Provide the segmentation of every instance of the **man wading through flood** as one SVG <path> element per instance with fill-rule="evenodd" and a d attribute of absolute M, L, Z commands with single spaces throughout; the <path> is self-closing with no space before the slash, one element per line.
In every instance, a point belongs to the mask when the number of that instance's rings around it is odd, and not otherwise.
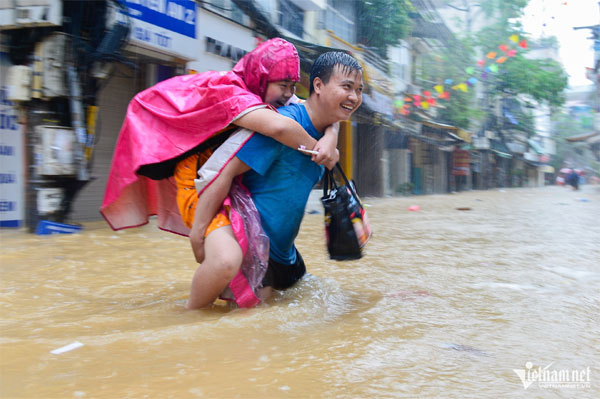
<path fill-rule="evenodd" d="M 239 243 L 227 217 L 228 212 L 220 210 L 235 178 L 243 174 L 241 182 L 248 190 L 260 215 L 262 226 L 269 239 L 269 253 L 268 268 L 262 282 L 261 299 L 265 299 L 271 288 L 281 290 L 293 286 L 306 272 L 304 261 L 294 245 L 310 192 L 323 175 L 323 167 L 311 161 L 310 156 L 285 146 L 268 137 L 260 135 L 254 135 L 246 141 L 209 185 L 201 189 L 189 237 L 195 257 L 200 264 L 194 274 L 187 309 L 196 309 L 208 306 L 228 287 L 234 291 L 245 251 Z M 343 52 L 329 52 L 319 56 L 311 69 L 309 97 L 303 104 L 293 104 L 279 109 L 279 113 L 296 121 L 315 139 L 321 138 L 326 127 L 349 118 L 362 102 L 362 69 L 354 58 Z"/>

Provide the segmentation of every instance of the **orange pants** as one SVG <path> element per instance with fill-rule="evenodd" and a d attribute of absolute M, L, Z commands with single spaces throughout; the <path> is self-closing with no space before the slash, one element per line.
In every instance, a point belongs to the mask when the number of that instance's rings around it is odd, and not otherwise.
<path fill-rule="evenodd" d="M 176 166 L 174 176 L 177 186 L 177 203 L 183 221 L 186 226 L 191 228 L 194 220 L 194 216 L 198 200 L 198 196 L 194 182 L 197 176 L 197 172 L 199 165 L 203 164 L 212 154 L 212 150 L 207 150 L 200 154 L 195 154 L 179 162 Z M 212 220 L 207 229 L 204 236 L 208 236 L 211 232 L 220 227 L 231 225 L 224 207 L 222 208 Z"/>

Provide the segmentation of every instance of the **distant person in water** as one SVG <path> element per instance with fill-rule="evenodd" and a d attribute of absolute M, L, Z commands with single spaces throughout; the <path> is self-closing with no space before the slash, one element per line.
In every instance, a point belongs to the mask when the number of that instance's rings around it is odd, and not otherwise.
<path fill-rule="evenodd" d="M 566 180 L 568 184 L 572 186 L 573 190 L 578 190 L 579 188 L 579 176 L 575 169 L 572 169 L 570 173 L 566 176 Z"/>

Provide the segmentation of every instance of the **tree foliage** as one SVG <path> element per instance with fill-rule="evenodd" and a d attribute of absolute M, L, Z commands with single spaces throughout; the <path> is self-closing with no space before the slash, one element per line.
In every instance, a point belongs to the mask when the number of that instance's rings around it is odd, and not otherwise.
<path fill-rule="evenodd" d="M 497 88 L 498 92 L 505 92 L 516 95 L 521 94 L 528 95 L 539 103 L 545 103 L 552 107 L 557 107 L 563 104 L 565 100 L 564 90 L 568 82 L 568 77 L 560 64 L 554 60 L 548 59 L 528 59 L 522 56 L 517 56 L 510 61 L 512 62 L 507 62 L 498 78 Z"/>
<path fill-rule="evenodd" d="M 567 86 L 568 77 L 561 65 L 552 59 L 536 59 L 528 58 L 527 54 L 531 49 L 518 47 L 518 54 L 499 66 L 499 73 L 487 73 L 486 78 L 479 78 L 485 100 L 478 104 L 474 103 L 473 96 L 452 92 L 452 97 L 438 114 L 440 118 L 464 128 L 471 126 L 478 120 L 485 125 L 496 124 L 494 115 L 490 105 L 502 98 L 510 97 L 522 104 L 521 113 L 515 115 L 519 121 L 519 129 L 531 134 L 535 129 L 531 112 L 527 110 L 533 101 L 555 108 L 563 104 L 565 100 L 564 90 Z M 522 15 L 528 0 L 490 0 L 477 3 L 467 0 L 449 0 L 445 2 L 454 9 L 465 12 L 465 18 L 471 18 L 475 15 L 486 17 L 486 23 L 482 28 L 474 32 L 466 31 L 462 37 L 462 46 L 482 57 L 492 51 L 497 52 L 500 45 L 511 44 L 507 38 L 516 33 L 522 39 L 522 28 L 518 18 Z M 457 49 L 449 48 L 444 58 L 445 75 L 455 81 L 463 81 L 469 78 L 464 74 L 464 68 L 474 65 L 476 60 L 467 56 L 459 59 L 455 56 Z M 548 38 L 538 43 L 542 47 L 557 45 L 556 38 Z M 461 103 L 461 99 L 470 102 L 470 106 Z M 481 119 L 482 113 L 488 114 L 485 120 Z M 480 112 L 475 112 L 474 108 L 479 108 Z M 475 7 L 479 12 L 475 13 Z"/>
<path fill-rule="evenodd" d="M 409 34 L 411 27 L 411 21 L 409 17 L 409 12 L 413 9 L 409 0 L 356 0 L 358 22 L 357 31 L 358 43 L 371 48 L 379 55 L 383 58 L 387 58 L 387 46 L 392 46 L 397 44 L 399 40 L 405 37 Z"/>

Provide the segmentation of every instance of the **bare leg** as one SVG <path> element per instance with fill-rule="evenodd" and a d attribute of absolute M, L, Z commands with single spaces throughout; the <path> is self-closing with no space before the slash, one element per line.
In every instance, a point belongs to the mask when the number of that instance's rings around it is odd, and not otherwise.
<path fill-rule="evenodd" d="M 272 287 L 269 286 L 261 288 L 260 293 L 260 297 L 262 301 L 264 301 L 269 298 L 272 294 L 273 290 Z"/>
<path fill-rule="evenodd" d="M 204 260 L 198 267 L 194 275 L 190 291 L 190 297 L 186 306 L 187 309 L 197 309 L 205 307 L 213 303 L 233 278 L 241 266 L 243 256 L 241 248 L 236 239 L 230 226 L 224 226 L 213 231 L 206 237 L 204 245 L 206 255 Z"/>

